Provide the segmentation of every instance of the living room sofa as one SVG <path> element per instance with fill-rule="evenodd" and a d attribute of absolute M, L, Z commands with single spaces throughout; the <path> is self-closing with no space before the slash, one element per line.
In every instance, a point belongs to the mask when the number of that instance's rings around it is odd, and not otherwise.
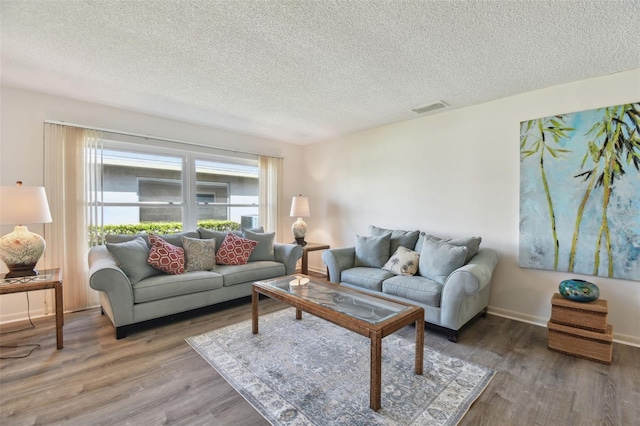
<path fill-rule="evenodd" d="M 250 296 L 253 282 L 294 273 L 298 259 L 302 257 L 303 249 L 300 245 L 274 242 L 274 234 L 248 231 L 233 231 L 233 235 L 257 242 L 246 264 L 215 264 L 211 256 L 219 256 L 220 248 L 228 233 L 203 229 L 197 231 L 161 236 L 162 241 L 183 249 L 187 267 L 183 273 L 166 273 L 148 264 L 148 260 L 152 249 L 149 235 L 108 235 L 106 244 L 92 247 L 88 258 L 89 266 L 90 286 L 99 292 L 102 312 L 109 317 L 116 329 L 116 339 L 125 337 L 131 325 L 239 298 Z M 182 243 L 188 243 L 193 249 L 184 248 Z"/>
<path fill-rule="evenodd" d="M 486 315 L 490 292 L 491 277 L 498 260 L 497 252 L 488 248 L 480 248 L 481 237 L 472 237 L 445 239 L 417 231 L 393 230 L 369 226 L 369 236 L 356 236 L 355 246 L 325 250 L 322 258 L 327 267 L 330 281 L 349 287 L 420 306 L 425 309 L 425 322 L 433 328 L 446 333 L 451 341 L 456 342 L 463 327 L 480 315 Z"/>

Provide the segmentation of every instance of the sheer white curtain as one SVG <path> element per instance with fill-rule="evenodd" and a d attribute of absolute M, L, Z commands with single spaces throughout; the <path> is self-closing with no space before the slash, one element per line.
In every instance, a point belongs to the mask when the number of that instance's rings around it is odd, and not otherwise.
<path fill-rule="evenodd" d="M 266 232 L 279 232 L 279 205 L 281 194 L 281 180 L 282 159 L 268 156 L 259 156 L 259 214 L 260 222 Z"/>
<path fill-rule="evenodd" d="M 89 287 L 87 258 L 90 238 L 89 226 L 101 226 L 100 213 L 96 213 L 95 207 L 97 203 L 95 194 L 100 194 L 95 187 L 100 184 L 100 164 L 95 163 L 96 149 L 101 143 L 101 132 L 57 124 L 45 123 L 44 144 L 45 161 L 44 174 L 45 188 L 48 196 L 53 222 L 45 226 L 45 236 L 47 247 L 44 257 L 45 267 L 60 267 L 63 271 L 63 285 L 64 307 L 67 312 L 99 306 L 98 293 Z M 94 209 L 88 209 L 89 203 L 93 203 Z"/>

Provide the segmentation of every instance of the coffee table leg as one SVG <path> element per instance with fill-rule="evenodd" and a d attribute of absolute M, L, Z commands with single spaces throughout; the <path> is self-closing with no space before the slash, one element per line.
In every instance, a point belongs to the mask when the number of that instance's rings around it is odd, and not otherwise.
<path fill-rule="evenodd" d="M 423 371 L 424 344 L 424 318 L 422 315 L 416 322 L 416 344 L 415 367 L 415 374 L 422 375 Z"/>
<path fill-rule="evenodd" d="M 252 288 L 252 334 L 257 334 L 258 332 L 258 307 L 259 295 L 255 288 Z"/>
<path fill-rule="evenodd" d="M 370 335 L 371 345 L 371 356 L 370 363 L 371 361 L 370 382 L 370 408 L 377 412 L 381 407 L 381 374 L 382 352 L 382 334 L 379 332 L 374 332 L 372 331 Z"/>
<path fill-rule="evenodd" d="M 300 309 L 296 309 L 296 318 L 297 320 L 301 320 L 302 318 L 302 311 Z"/>
<path fill-rule="evenodd" d="M 62 283 L 56 283 L 54 287 L 55 291 L 56 309 L 56 337 L 57 349 L 63 349 L 63 335 L 64 315 L 63 298 Z"/>

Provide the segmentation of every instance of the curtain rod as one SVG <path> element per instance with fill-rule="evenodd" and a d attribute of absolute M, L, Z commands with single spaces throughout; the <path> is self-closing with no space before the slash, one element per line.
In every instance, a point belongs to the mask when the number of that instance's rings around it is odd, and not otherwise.
<path fill-rule="evenodd" d="M 45 123 L 69 126 L 86 129 L 106 132 L 123 135 L 139 137 L 147 139 L 177 143 L 206 148 L 209 148 L 218 150 L 251 155 L 266 156 L 283 159 L 285 158 L 283 156 L 277 155 L 253 152 L 230 148 L 207 145 L 204 144 L 187 141 L 162 137 L 123 131 L 101 128 L 54 120 L 45 120 Z"/>

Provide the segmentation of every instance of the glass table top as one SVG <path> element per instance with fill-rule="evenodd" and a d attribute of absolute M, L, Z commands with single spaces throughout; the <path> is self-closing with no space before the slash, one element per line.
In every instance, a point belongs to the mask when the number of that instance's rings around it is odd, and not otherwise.
<path fill-rule="evenodd" d="M 329 284 L 304 277 L 300 282 L 296 276 L 289 276 L 276 279 L 261 281 L 259 283 L 277 290 L 291 294 L 313 303 L 370 323 L 376 324 L 386 320 L 410 308 L 409 306 L 382 299 L 352 290 L 346 287 Z"/>
<path fill-rule="evenodd" d="M 43 273 L 45 274 L 27 276 L 10 278 L 6 278 L 0 274 L 0 284 L 30 283 L 51 281 L 55 279 L 55 274 L 47 273 Z"/>

